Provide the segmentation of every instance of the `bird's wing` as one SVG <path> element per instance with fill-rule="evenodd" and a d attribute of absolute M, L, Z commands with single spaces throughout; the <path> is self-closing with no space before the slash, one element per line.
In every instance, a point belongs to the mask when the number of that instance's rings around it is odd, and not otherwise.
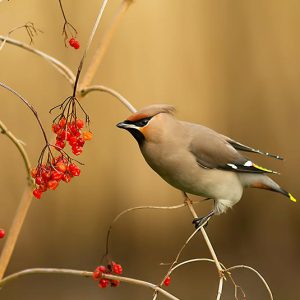
<path fill-rule="evenodd" d="M 222 135 L 226 141 L 230 144 L 237 150 L 246 152 L 250 152 L 259 154 L 274 158 L 279 160 L 283 160 L 283 157 L 278 155 L 272 154 L 268 152 L 265 152 L 243 144 L 232 139 L 226 136 L 224 136 Z"/>
<path fill-rule="evenodd" d="M 189 131 L 191 138 L 189 142 L 189 150 L 195 157 L 198 164 L 202 167 L 206 168 L 228 170 L 237 172 L 258 173 L 278 173 L 271 170 L 261 167 L 257 165 L 237 151 L 237 150 L 226 138 L 226 137 L 206 127 L 199 125 L 189 125 L 192 126 Z M 245 145 L 237 143 L 241 147 Z"/>

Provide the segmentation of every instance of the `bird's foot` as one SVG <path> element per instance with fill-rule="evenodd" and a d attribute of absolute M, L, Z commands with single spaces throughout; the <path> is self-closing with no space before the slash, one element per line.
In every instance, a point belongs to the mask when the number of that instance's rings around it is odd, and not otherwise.
<path fill-rule="evenodd" d="M 199 217 L 194 219 L 192 222 L 195 226 L 196 230 L 197 229 L 203 226 L 204 227 L 206 227 L 208 225 L 208 221 L 210 217 L 206 216 L 202 216 L 204 217 Z"/>
<path fill-rule="evenodd" d="M 214 211 L 211 211 L 207 216 L 199 217 L 194 219 L 192 223 L 194 224 L 196 229 L 197 229 L 203 226 L 204 227 L 206 227 L 208 224 L 209 219 L 214 215 Z"/>

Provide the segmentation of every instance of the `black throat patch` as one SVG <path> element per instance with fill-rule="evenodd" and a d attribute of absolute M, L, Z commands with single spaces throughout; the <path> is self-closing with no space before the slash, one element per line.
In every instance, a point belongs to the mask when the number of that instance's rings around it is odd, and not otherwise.
<path fill-rule="evenodd" d="M 138 142 L 139 146 L 142 146 L 143 142 L 144 144 L 145 139 L 144 135 L 138 130 L 133 128 L 126 128 L 126 130 L 130 132 L 137 142 Z"/>

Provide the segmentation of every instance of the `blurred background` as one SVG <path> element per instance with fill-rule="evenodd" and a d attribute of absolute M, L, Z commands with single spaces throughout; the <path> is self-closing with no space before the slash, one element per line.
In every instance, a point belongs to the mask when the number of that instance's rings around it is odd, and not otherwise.
<path fill-rule="evenodd" d="M 299 172 L 300 150 L 299 130 L 300 126 L 300 7 L 298 1 L 222 1 L 136 0 L 128 10 L 116 33 L 93 82 L 113 88 L 125 96 L 137 109 L 152 103 L 167 103 L 176 105 L 178 118 L 204 124 L 245 144 L 286 157 L 284 162 L 250 155 L 256 162 L 281 173 L 276 180 L 296 197 L 300 198 Z M 81 176 L 69 184 L 63 184 L 54 192 L 46 192 L 40 201 L 33 201 L 8 269 L 7 274 L 31 267 L 56 267 L 91 270 L 100 264 L 105 248 L 106 232 L 113 218 L 124 209 L 140 205 L 173 205 L 182 203 L 181 194 L 166 183 L 148 167 L 139 152 L 138 146 L 129 134 L 116 128 L 115 124 L 131 114 L 116 99 L 107 94 L 94 92 L 85 97 L 82 103 L 91 116 L 94 138 L 85 148 L 80 160 L 85 163 Z M 220 260 L 227 266 L 243 264 L 256 268 L 268 282 L 276 299 L 299 299 L 300 207 L 281 195 L 254 189 L 245 192 L 242 200 L 228 213 L 211 219 L 207 230 Z M 114 260 L 121 263 L 124 269 L 124 275 L 156 283 L 160 281 L 167 268 L 160 262 L 171 262 L 193 229 L 190 213 L 185 207 L 174 211 L 145 210 L 129 213 L 117 222 L 112 233 L 111 254 Z M 4 35 L 13 28 L 31 21 L 44 32 L 35 38 L 34 46 L 62 61 L 75 72 L 94 22 L 101 1 L 63 1 L 67 16 L 79 33 L 80 49 L 65 48 L 61 34 L 63 23 L 58 1 L 1 1 L 0 6 L 0 33 Z M 35 106 L 49 135 L 53 116 L 47 112 L 72 93 L 67 81 L 43 59 L 17 47 L 6 45 L 0 52 L 0 80 L 17 90 Z M 120 288 L 100 290 L 91 279 L 52 275 L 34 275 L 12 282 L 0 292 L 0 299 L 6 300 L 65 299 L 152 299 L 152 290 L 122 283 Z M 0 136 L 0 188 L 1 192 L 0 227 L 8 230 L 26 183 L 26 173 L 20 155 L 6 136 Z M 0 118 L 14 134 L 24 141 L 31 161 L 35 165 L 43 144 L 43 139 L 33 115 L 18 99 L 5 90 L 0 89 L 1 104 Z M 175 272 L 168 290 L 181 299 L 215 299 L 218 281 L 215 266 L 207 263 L 195 263 L 183 267 Z M 270 299 L 260 280 L 248 271 L 235 271 L 233 276 L 247 294 L 247 299 Z M 110 0 L 87 59 L 87 65 L 108 24 L 121 2 L 117 0 Z M 200 235 L 188 245 L 181 260 L 199 257 L 211 257 L 204 241 Z M 222 299 L 234 299 L 233 285 L 228 280 L 225 285 Z M 212 202 L 197 204 L 197 212 L 202 215 L 208 212 Z M 23 29 L 11 36 L 25 42 L 29 40 Z M 0 240 L 0 250 L 5 242 Z"/>

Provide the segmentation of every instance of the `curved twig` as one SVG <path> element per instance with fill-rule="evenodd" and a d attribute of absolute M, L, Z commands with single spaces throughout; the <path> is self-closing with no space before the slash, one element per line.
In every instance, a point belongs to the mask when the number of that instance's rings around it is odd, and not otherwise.
<path fill-rule="evenodd" d="M 140 206 L 127 209 L 121 212 L 115 217 L 110 225 L 110 226 L 107 233 L 106 244 L 106 252 L 104 256 L 109 254 L 109 242 L 111 233 L 113 226 L 123 215 L 127 213 L 135 210 L 148 209 L 160 209 L 171 210 L 184 207 L 186 204 L 187 203 L 183 203 L 178 205 L 172 206 Z"/>
<path fill-rule="evenodd" d="M 9 91 L 16 96 L 31 110 L 35 117 L 38 123 L 43 135 L 45 141 L 48 146 L 49 144 L 48 139 L 37 112 L 34 107 L 30 104 L 28 100 L 27 100 L 20 94 L 15 90 L 2 82 L 0 82 L 0 86 L 4 88 Z"/>
<path fill-rule="evenodd" d="M 19 47 L 35 54 L 43 58 L 48 62 L 61 74 L 67 79 L 72 86 L 74 85 L 75 80 L 75 76 L 73 72 L 65 65 L 61 62 L 53 57 L 47 54 L 28 45 L 24 43 L 6 36 L 4 36 L 0 35 L 0 39 L 3 43 L 7 43 Z"/>
<path fill-rule="evenodd" d="M 69 269 L 47 268 L 32 268 L 15 273 L 6 277 L 0 281 L 0 287 L 2 287 L 8 283 L 18 278 L 26 275 L 39 274 L 62 274 L 79 276 L 84 277 L 93 277 L 93 272 L 78 270 Z M 119 276 L 108 274 L 103 273 L 102 278 L 114 280 L 119 280 L 119 281 L 131 284 L 147 287 L 157 291 L 168 298 L 174 300 L 180 300 L 168 292 L 164 290 L 149 282 L 144 281 L 132 278 Z"/>
<path fill-rule="evenodd" d="M 127 109 L 133 113 L 134 113 L 137 111 L 134 107 L 126 98 L 116 91 L 112 89 L 102 85 L 94 85 L 90 86 L 81 90 L 80 93 L 82 97 L 93 91 L 98 91 L 105 92 L 117 98 Z"/>
<path fill-rule="evenodd" d="M 195 230 L 194 231 L 188 238 L 180 249 L 174 261 L 171 263 L 169 268 L 164 277 L 159 285 L 161 288 L 165 280 L 171 273 L 173 268 L 177 263 L 179 259 L 181 254 L 185 248 L 192 239 L 200 229 L 202 227 L 206 224 L 204 222 L 200 227 Z M 151 300 L 155 300 L 157 297 L 157 293 L 155 293 L 153 299 Z M 161 265 L 168 265 L 165 263 L 161 263 Z"/>
<path fill-rule="evenodd" d="M 180 267 L 187 264 L 197 262 L 204 262 L 202 261 L 210 262 L 214 264 L 215 264 L 215 261 L 213 259 L 203 258 L 195 258 L 197 259 L 192 259 L 185 261 L 182 262 L 173 267 L 170 271 L 169 275 L 175 270 Z M 219 283 L 218 287 L 216 300 L 220 300 L 221 298 L 223 288 L 223 284 L 224 280 L 225 277 L 220 277 L 219 279 Z M 224 269 L 225 269 L 225 266 L 221 263 L 220 263 Z"/>
<path fill-rule="evenodd" d="M 15 145 L 19 151 L 23 159 L 25 166 L 27 174 L 27 177 L 31 186 L 32 182 L 30 174 L 31 168 L 31 164 L 29 160 L 29 158 L 25 149 L 21 141 L 17 138 L 14 135 L 11 131 L 9 131 L 5 124 L 0 120 L 0 133 L 1 133 L 7 136 Z"/>
<path fill-rule="evenodd" d="M 269 294 L 271 300 L 273 300 L 273 296 L 270 288 L 266 281 L 263 277 L 258 271 L 251 267 L 246 265 L 235 265 L 237 266 L 233 266 L 224 270 L 226 272 L 230 272 L 231 270 L 240 269 L 246 269 L 250 270 L 256 274 L 261 280 L 265 286 Z"/>

